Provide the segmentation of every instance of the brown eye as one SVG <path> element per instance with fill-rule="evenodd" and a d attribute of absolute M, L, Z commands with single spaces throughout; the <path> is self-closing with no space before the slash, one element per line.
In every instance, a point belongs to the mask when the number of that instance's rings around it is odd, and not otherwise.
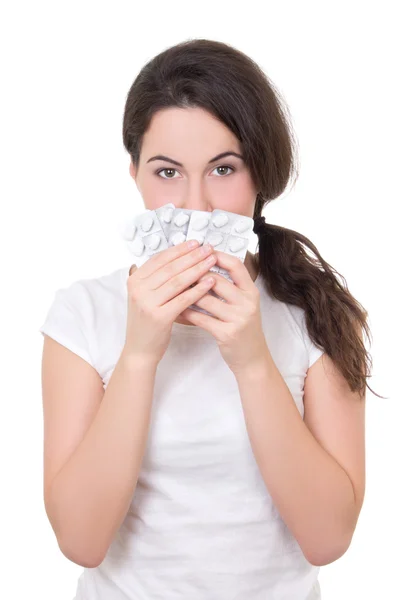
<path fill-rule="evenodd" d="M 157 172 L 157 176 L 158 175 L 163 172 L 165 171 L 172 172 L 176 172 L 176 170 L 172 168 L 165 168 L 160 170 Z M 168 179 L 166 178 L 173 179 L 173 177 L 172 177 L 161 177 L 166 179 Z"/>
<path fill-rule="evenodd" d="M 233 173 L 235 169 L 231 167 L 227 166 L 218 166 L 220 167 L 215 167 L 217 168 L 213 170 L 221 169 L 223 170 L 230 169 Z M 222 173 L 222 174 L 220 173 L 221 176 L 226 176 L 226 173 Z M 229 172 L 228 175 L 230 174 Z"/>

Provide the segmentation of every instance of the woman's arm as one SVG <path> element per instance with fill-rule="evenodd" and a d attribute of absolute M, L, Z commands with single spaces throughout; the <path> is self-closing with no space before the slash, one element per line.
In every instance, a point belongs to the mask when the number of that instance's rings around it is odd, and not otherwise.
<path fill-rule="evenodd" d="M 256 461 L 269 492 L 284 521 L 295 537 L 310 563 L 320 566 L 335 561 L 346 552 L 354 532 L 360 507 L 356 505 L 352 481 L 347 473 L 334 458 L 317 440 L 305 424 L 295 404 L 291 393 L 268 351 L 260 362 L 235 375 L 239 389 L 247 428 Z M 320 402 L 324 401 L 332 383 L 328 379 L 321 393 Z M 350 390 L 343 400 L 343 405 L 362 401 L 351 397 Z"/>
<path fill-rule="evenodd" d="M 135 489 L 147 439 L 152 403 L 156 365 L 141 362 L 126 356 L 123 351 L 110 379 L 99 408 L 84 438 L 52 482 L 46 503 L 46 510 L 55 532 L 62 552 L 72 561 L 85 567 L 94 567 L 101 563 L 115 534 L 126 515 Z"/>

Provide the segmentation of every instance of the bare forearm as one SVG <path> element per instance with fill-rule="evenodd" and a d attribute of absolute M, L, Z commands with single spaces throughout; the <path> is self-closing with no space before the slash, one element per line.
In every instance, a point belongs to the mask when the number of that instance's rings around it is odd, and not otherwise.
<path fill-rule="evenodd" d="M 236 376 L 249 437 L 255 457 L 268 490 L 284 521 L 295 537 L 308 560 L 314 564 L 326 564 L 340 557 L 345 551 L 353 533 L 355 509 L 353 486 L 347 474 L 331 455 L 320 445 L 305 424 L 296 406 L 291 393 L 268 351 L 259 364 Z"/>
<path fill-rule="evenodd" d="M 69 460 L 54 480 L 51 493 L 49 516 L 62 550 L 71 560 L 80 564 L 94 565 L 101 561 L 126 514 L 134 492 L 146 444 L 150 419 L 156 366 L 133 361 L 122 353 L 108 384 L 98 411 L 86 435 Z"/>

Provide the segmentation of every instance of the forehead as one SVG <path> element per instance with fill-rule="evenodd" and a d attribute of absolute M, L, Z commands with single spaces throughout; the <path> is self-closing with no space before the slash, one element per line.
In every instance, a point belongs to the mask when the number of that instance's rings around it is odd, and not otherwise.
<path fill-rule="evenodd" d="M 156 112 L 153 116 L 149 126 L 143 138 L 143 149 L 156 152 L 167 151 L 171 152 L 175 149 L 182 153 L 182 149 L 194 151 L 196 150 L 207 155 L 216 154 L 229 148 L 240 152 L 240 143 L 232 131 L 224 124 L 207 111 L 201 108 L 183 108 L 171 107 Z M 168 143 L 168 148 L 162 147 Z"/>

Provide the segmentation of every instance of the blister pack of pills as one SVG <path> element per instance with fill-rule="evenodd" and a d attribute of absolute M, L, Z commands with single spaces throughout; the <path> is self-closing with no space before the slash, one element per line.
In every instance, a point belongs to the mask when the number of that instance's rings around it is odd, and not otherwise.
<path fill-rule="evenodd" d="M 199 241 L 200 245 L 210 243 L 217 251 L 224 252 L 237 257 L 244 263 L 251 234 L 253 230 L 254 222 L 252 218 L 235 213 L 218 209 L 211 212 L 176 208 L 173 203 L 168 203 L 154 210 L 147 210 L 126 222 L 122 234 L 128 245 L 130 251 L 135 259 L 135 264 L 139 267 L 155 254 L 171 246 L 176 245 L 188 240 L 195 239 Z M 228 271 L 214 264 L 209 270 L 219 274 L 233 283 Z M 209 312 L 195 305 L 188 307 L 209 315 Z M 211 288 L 209 293 L 223 301 Z"/>

